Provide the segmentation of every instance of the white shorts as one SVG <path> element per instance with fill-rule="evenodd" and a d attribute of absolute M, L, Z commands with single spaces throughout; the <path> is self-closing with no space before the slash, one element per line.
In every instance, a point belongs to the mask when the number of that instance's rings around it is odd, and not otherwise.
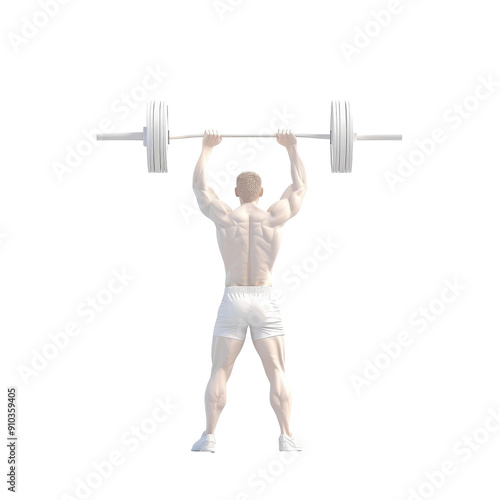
<path fill-rule="evenodd" d="M 214 335 L 244 341 L 249 326 L 251 331 L 252 339 L 257 340 L 270 337 L 284 335 L 280 312 L 276 302 L 271 298 L 272 287 L 260 286 L 231 286 L 225 288 L 214 329 Z"/>

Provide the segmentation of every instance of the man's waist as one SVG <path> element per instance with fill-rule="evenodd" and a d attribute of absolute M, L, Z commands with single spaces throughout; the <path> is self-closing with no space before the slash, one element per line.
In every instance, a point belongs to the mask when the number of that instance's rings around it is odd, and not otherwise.
<path fill-rule="evenodd" d="M 226 286 L 224 290 L 226 294 L 227 293 L 252 293 L 256 294 L 263 293 L 269 293 L 273 290 L 271 285 L 267 286 L 263 286 L 241 285 L 233 285 L 231 286 Z"/>

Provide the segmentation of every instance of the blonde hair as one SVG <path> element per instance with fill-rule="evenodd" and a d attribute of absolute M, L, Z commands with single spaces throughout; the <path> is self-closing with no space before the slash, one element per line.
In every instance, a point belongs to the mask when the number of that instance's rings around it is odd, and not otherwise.
<path fill-rule="evenodd" d="M 237 188 L 239 197 L 245 202 L 251 202 L 255 201 L 259 198 L 261 189 L 261 179 L 259 175 L 253 172 L 243 172 L 237 176 Z"/>

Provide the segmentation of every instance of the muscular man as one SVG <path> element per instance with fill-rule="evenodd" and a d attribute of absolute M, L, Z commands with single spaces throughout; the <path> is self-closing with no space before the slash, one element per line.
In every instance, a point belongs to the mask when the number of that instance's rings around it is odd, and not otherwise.
<path fill-rule="evenodd" d="M 226 271 L 225 289 L 213 333 L 211 374 L 205 393 L 206 428 L 201 437 L 192 447 L 192 451 L 215 452 L 215 427 L 226 402 L 226 384 L 229 378 L 235 361 L 242 348 L 249 325 L 253 343 L 260 357 L 270 384 L 270 402 L 280 425 L 279 451 L 302 450 L 295 443 L 289 428 L 291 396 L 285 373 L 284 360 L 284 335 L 279 308 L 271 297 L 271 272 L 280 247 L 282 230 L 285 223 L 298 213 L 307 189 L 307 182 L 305 170 L 297 150 L 297 141 L 293 133 L 288 130 L 278 132 L 277 142 L 286 148 L 290 158 L 292 183 L 284 192 L 280 200 L 265 211 L 258 207 L 258 202 L 263 193 L 260 176 L 252 172 L 243 172 L 238 176 L 235 192 L 240 201 L 240 206 L 234 210 L 220 200 L 206 182 L 205 165 L 210 156 L 213 147 L 221 143 L 221 137 L 214 131 L 205 132 L 202 145 L 202 151 L 194 171 L 193 187 L 201 212 L 215 223 L 218 243 Z"/>

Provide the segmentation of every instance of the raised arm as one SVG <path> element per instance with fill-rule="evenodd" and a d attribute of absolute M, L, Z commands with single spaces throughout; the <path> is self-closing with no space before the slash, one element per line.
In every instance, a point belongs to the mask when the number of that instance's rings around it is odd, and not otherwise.
<path fill-rule="evenodd" d="M 229 222 L 228 214 L 233 210 L 220 200 L 212 189 L 207 185 L 206 181 L 205 166 L 211 154 L 213 147 L 219 144 L 222 140 L 219 134 L 214 131 L 205 131 L 202 144 L 202 151 L 194 171 L 193 178 L 193 189 L 195 193 L 199 207 L 203 214 L 219 225 L 224 225 Z"/>
<path fill-rule="evenodd" d="M 297 141 L 293 133 L 289 130 L 285 131 L 279 131 L 277 139 L 279 144 L 283 145 L 286 149 L 289 155 L 291 163 L 291 171 L 292 183 L 284 192 L 280 200 L 269 207 L 268 211 L 271 215 L 271 224 L 274 226 L 281 225 L 297 214 L 301 207 L 307 188 L 307 178 L 304 166 L 298 154 L 297 145 Z"/>

